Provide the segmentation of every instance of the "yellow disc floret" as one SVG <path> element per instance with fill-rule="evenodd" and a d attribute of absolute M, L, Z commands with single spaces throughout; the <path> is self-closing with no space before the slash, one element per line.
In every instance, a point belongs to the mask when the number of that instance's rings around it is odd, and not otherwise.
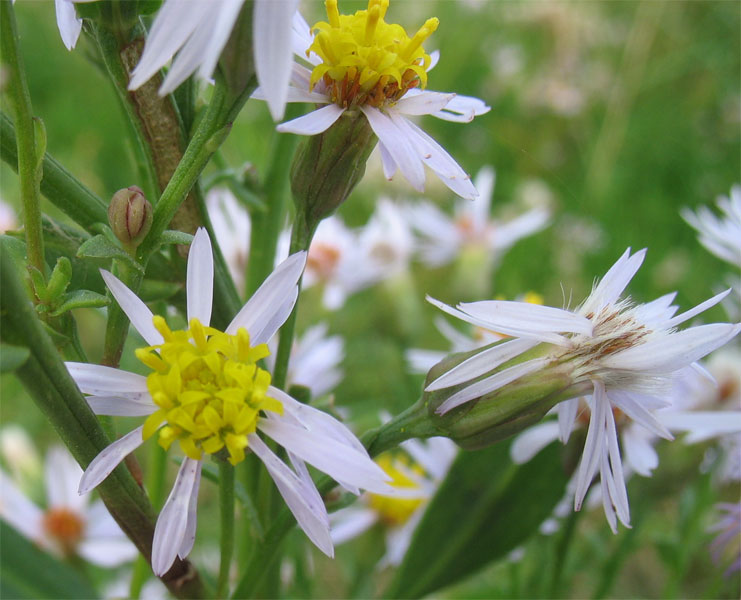
<path fill-rule="evenodd" d="M 233 465 L 243 460 L 248 443 L 247 436 L 255 432 L 260 411 L 271 411 L 282 415 L 283 407 L 281 403 L 267 394 L 271 379 L 268 372 L 258 367 L 256 362 L 270 354 L 265 343 L 251 347 L 248 332 L 242 328 L 233 336 L 201 324 L 198 319 L 191 319 L 188 330 L 171 331 L 162 317 L 156 315 L 153 320 L 155 328 L 161 333 L 165 343 L 136 350 L 136 357 L 154 371 L 147 377 L 147 386 L 154 402 L 160 408 L 145 421 L 142 438 L 148 439 L 162 426 L 159 432 L 159 443 L 167 450 L 176 439 L 186 456 L 198 460 L 203 452 L 214 454 L 226 448 Z"/>
<path fill-rule="evenodd" d="M 400 25 L 386 23 L 384 19 L 389 0 L 369 0 L 367 10 L 358 11 L 353 15 L 339 15 L 337 0 L 325 0 L 328 22 L 320 21 L 312 28 L 316 33 L 314 40 L 306 53 L 314 52 L 324 61 L 313 69 L 310 80 L 311 90 L 322 79 L 326 84 L 333 102 L 344 107 L 367 104 L 378 107 L 388 101 L 395 102 L 410 89 L 418 86 L 424 88 L 427 82 L 426 71 L 432 60 L 422 47 L 422 43 L 438 28 L 438 18 L 429 18 L 411 39 Z"/>
<path fill-rule="evenodd" d="M 405 523 L 423 502 L 423 498 L 405 498 L 370 494 L 369 506 L 378 512 L 381 521 L 389 525 L 401 525 Z M 422 468 L 415 464 L 411 464 L 403 455 L 393 457 L 386 454 L 376 459 L 377 464 L 391 477 L 390 485 L 398 489 L 411 490 L 419 490 L 421 495 L 420 485 L 410 477 L 410 473 L 422 476 L 423 472 Z"/>

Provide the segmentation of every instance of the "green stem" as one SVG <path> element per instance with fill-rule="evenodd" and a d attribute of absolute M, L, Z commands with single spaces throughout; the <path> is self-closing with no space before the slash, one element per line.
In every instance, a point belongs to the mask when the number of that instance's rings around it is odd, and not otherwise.
<path fill-rule="evenodd" d="M 276 560 L 282 541 L 293 526 L 295 522 L 288 508 L 283 506 L 266 533 L 263 544 L 258 548 L 254 547 L 249 560 L 242 571 L 242 575 L 232 598 L 253 598 L 262 581 L 263 577 Z M 384 425 L 363 435 L 361 440 L 372 458 L 386 450 L 397 446 L 403 441 L 417 437 L 429 437 L 437 433 L 427 422 L 426 409 L 421 400 Z M 336 484 L 331 477 L 325 475 L 320 478 L 316 486 L 322 496 L 330 491 Z"/>
<path fill-rule="evenodd" d="M 298 142 L 298 136 L 292 135 L 275 134 L 270 161 L 264 184 L 265 195 L 264 199 L 267 212 L 253 211 L 251 215 L 252 224 L 249 255 L 250 259 L 247 266 L 246 281 L 246 297 L 250 297 L 273 270 L 278 237 L 285 220 L 289 196 L 288 182 L 291 160 Z M 300 116 L 301 110 L 296 108 L 297 105 L 289 105 L 287 120 Z"/>
<path fill-rule="evenodd" d="M 2 67 L 8 79 L 6 90 L 13 110 L 16 129 L 17 161 L 22 203 L 28 261 L 46 278 L 46 269 L 44 255 L 39 191 L 40 173 L 39 169 L 41 162 L 36 155 L 43 153 L 43 148 L 36 148 L 38 130 L 40 123 L 34 124 L 31 101 L 22 60 L 19 50 L 19 38 L 13 9 L 10 0 L 1 0 L 0 5 L 0 47 L 2 51 Z"/>
<path fill-rule="evenodd" d="M 43 156 L 41 168 L 43 175 L 40 185 L 41 193 L 55 206 L 61 210 L 82 227 L 92 233 L 98 233 L 95 226 L 100 223 L 107 223 L 107 204 L 72 175 L 48 153 Z M 0 157 L 14 170 L 18 171 L 18 154 L 15 142 L 16 132 L 14 125 L 5 113 L 0 113 Z"/>
<path fill-rule="evenodd" d="M 129 319 L 113 297 L 108 307 L 108 317 L 107 321 L 103 356 L 100 364 L 107 366 L 118 367 L 123 349 L 129 331 Z M 132 292 L 137 293 L 142 281 L 142 273 L 121 261 L 116 261 L 116 275 Z"/>
<path fill-rule="evenodd" d="M 85 468 L 110 442 L 60 358 L 55 347 L 38 318 L 34 308 L 28 299 L 23 284 L 9 253 L 4 246 L 0 245 L 0 320 L 4 340 L 27 347 L 31 357 L 15 372 L 39 408 L 50 422 L 79 464 Z M 110 513 L 146 558 L 150 560 L 154 527 L 154 510 L 129 470 L 122 463 L 97 488 Z M 186 561 L 176 561 L 173 567 L 162 579 L 174 595 L 180 598 L 202 597 L 202 587 L 197 571 Z"/>
<path fill-rule="evenodd" d="M 221 527 L 220 550 L 220 565 L 217 589 L 217 598 L 227 598 L 228 592 L 229 574 L 234 544 L 234 504 L 235 470 L 233 466 L 227 462 L 219 462 L 220 521 Z"/>

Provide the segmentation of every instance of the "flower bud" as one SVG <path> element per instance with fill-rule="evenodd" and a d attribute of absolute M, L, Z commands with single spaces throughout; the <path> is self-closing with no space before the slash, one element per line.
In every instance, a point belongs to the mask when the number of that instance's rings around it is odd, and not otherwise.
<path fill-rule="evenodd" d="M 363 113 L 358 110 L 346 110 L 334 124 L 322 133 L 304 138 L 298 147 L 291 169 L 291 186 L 297 210 L 303 214 L 308 224 L 315 225 L 335 211 L 345 200 L 364 174 L 367 160 L 376 143 L 377 139 Z"/>
<path fill-rule="evenodd" d="M 447 388 L 424 393 L 424 400 L 430 420 L 440 432 L 466 450 L 480 449 L 518 433 L 541 419 L 557 403 L 578 395 L 568 369 L 556 363 L 548 364 L 542 369 L 519 378 L 496 390 L 469 401 L 441 415 L 436 411 L 452 395 L 478 381 L 515 364 L 546 355 L 550 347 L 546 344 L 541 344 L 517 358 L 473 380 Z M 425 386 L 464 361 L 492 347 L 494 344 L 468 352 L 450 355 L 433 367 L 428 374 Z"/>
<path fill-rule="evenodd" d="M 132 186 L 118 191 L 112 197 L 108 210 L 109 223 L 115 235 L 127 247 L 136 247 L 144 238 L 149 231 L 152 223 L 153 215 L 152 207 L 145 197 L 143 192 L 138 186 Z"/>

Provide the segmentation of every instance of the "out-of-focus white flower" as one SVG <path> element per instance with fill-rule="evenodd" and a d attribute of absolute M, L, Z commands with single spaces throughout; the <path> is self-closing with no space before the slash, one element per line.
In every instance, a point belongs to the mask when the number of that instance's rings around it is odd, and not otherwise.
<path fill-rule="evenodd" d="M 446 388 L 486 376 L 452 394 L 437 410 L 442 413 L 496 390 L 522 377 L 547 368 L 558 369 L 571 378 L 574 398 L 557 404 L 559 435 L 565 443 L 578 419 L 580 402 L 586 402 L 590 410 L 589 426 L 575 491 L 575 509 L 579 510 L 593 478 L 599 468 L 604 509 L 610 527 L 616 532 L 617 519 L 629 526 L 629 509 L 613 408 L 658 436 L 672 439 L 670 432 L 653 413 L 667 404 L 674 379 L 686 368 L 696 368 L 695 361 L 728 342 L 741 331 L 741 324 L 723 323 L 699 326 L 677 331 L 677 326 L 721 301 L 726 291 L 675 317 L 677 307 L 671 305 L 675 294 L 669 294 L 647 304 L 634 305 L 627 299 L 619 299 L 625 288 L 643 262 L 645 249 L 632 255 L 628 249 L 608 272 L 580 307 L 574 311 L 517 302 L 491 301 L 459 304 L 455 309 L 435 300 L 429 300 L 443 310 L 467 322 L 510 335 L 514 338 L 473 356 L 429 384 L 426 391 Z M 517 357 L 540 344 L 546 344 L 543 355 L 518 363 Z"/>
<path fill-rule="evenodd" d="M 719 520 L 710 527 L 709 532 L 718 532 L 710 546 L 711 555 L 716 564 L 720 563 L 724 560 L 724 556 L 730 556 L 730 564 L 724 574 L 729 577 L 733 572 L 741 570 L 741 503 L 720 503 L 715 506 L 720 514 Z"/>
<path fill-rule="evenodd" d="M 238 17 L 244 0 L 216 0 L 202 1 L 182 0 L 166 0 L 157 15 L 147 39 L 141 60 L 132 73 L 129 90 L 138 89 L 174 57 L 172 65 L 159 91 L 161 96 L 172 92 L 194 72 L 202 80 L 210 79 Z M 292 22 L 299 0 L 255 0 L 252 17 L 255 70 L 273 118 L 277 121 L 283 117 L 292 62 Z"/>
<path fill-rule="evenodd" d="M 249 255 L 251 224 L 249 213 L 238 201 L 230 191 L 224 188 L 213 188 L 207 195 L 206 202 L 209 215 L 219 245 L 232 277 L 238 290 L 244 289 L 246 267 Z"/>
<path fill-rule="evenodd" d="M 411 205 L 406 211 L 410 225 L 420 237 L 418 244 L 421 257 L 426 264 L 436 267 L 450 262 L 469 247 L 487 253 L 489 269 L 500 256 L 520 239 L 541 230 L 548 225 L 550 213 L 547 208 L 535 208 L 515 218 L 505 222 L 491 218 L 490 207 L 494 189 L 495 173 L 491 167 L 484 167 L 477 173 L 475 184 L 481 196 L 474 202 L 456 201 L 454 217 L 451 218 L 431 203 L 426 201 Z"/>
<path fill-rule="evenodd" d="M 326 323 L 321 323 L 307 329 L 302 336 L 295 339 L 290 356 L 286 381 L 288 386 L 293 385 L 299 385 L 310 389 L 313 399 L 327 394 L 336 387 L 343 377 L 343 373 L 339 366 L 344 358 L 344 343 L 342 337 L 337 335 L 327 337 L 328 327 Z M 277 344 L 274 339 L 269 345 L 272 354 L 266 358 L 268 366 L 273 369 Z"/>
<path fill-rule="evenodd" d="M 118 578 L 111 583 L 105 586 L 102 597 L 106 600 L 124 600 L 130 597 L 130 590 L 132 574 L 130 573 L 125 576 Z M 141 600 L 167 600 L 170 598 L 167 589 L 160 579 L 155 578 L 151 578 L 144 583 L 138 597 Z"/>
<path fill-rule="evenodd" d="M 0 471 L 0 516 L 18 530 L 21 534 L 47 551 L 63 556 L 78 555 L 91 563 L 106 567 L 112 567 L 134 559 L 138 552 L 110 515 L 100 499 L 90 504 L 89 494 L 78 495 L 77 486 L 83 471 L 66 450 L 60 447 L 54 447 L 47 453 L 45 465 L 47 504 L 45 509 L 41 509 L 24 495 L 4 472 Z"/>
<path fill-rule="evenodd" d="M 390 199 L 383 197 L 378 200 L 374 213 L 359 233 L 358 240 L 360 251 L 365 263 L 367 272 L 366 279 L 368 284 L 393 277 L 407 271 L 413 248 L 413 237 L 401 209 Z"/>
<path fill-rule="evenodd" d="M 715 201 L 723 216 L 718 216 L 705 206 L 700 207 L 694 212 L 686 208 L 681 211 L 682 216 L 688 224 L 698 231 L 700 243 L 709 251 L 716 256 L 736 267 L 741 269 L 741 185 L 733 185 L 729 197 L 719 196 Z"/>
<path fill-rule="evenodd" d="M 37 478 L 41 470 L 41 461 L 34 445 L 26 430 L 16 424 L 7 424 L 0 429 L 0 450 L 5 463 L 10 470 L 13 480 L 20 484 L 21 488 L 25 488 L 30 481 Z"/>
<path fill-rule="evenodd" d="M 382 492 L 388 489 L 385 474 L 375 465 L 354 435 L 333 417 L 297 401 L 270 384 L 270 374 L 256 364 L 270 353 L 266 344 L 290 315 L 298 295 L 298 281 L 306 261 L 306 252 L 295 253 L 278 266 L 235 317 L 223 333 L 209 326 L 211 317 L 214 267 L 210 240 L 204 228 L 197 230 L 189 252 L 186 282 L 188 329 L 173 331 L 116 277 L 105 271 L 101 272 L 111 293 L 149 346 L 136 351 L 137 358 L 152 370 L 148 377 L 104 366 L 69 362 L 65 364 L 96 414 L 135 416 L 149 415 L 146 422 L 107 447 L 89 465 L 80 482 L 80 493 L 85 493 L 100 484 L 126 456 L 159 431 L 159 443 L 167 450 L 175 440 L 186 455 L 169 496 L 156 522 L 152 551 L 152 569 L 158 576 L 167 572 L 177 557 L 187 557 L 195 540 L 198 494 L 203 456 L 227 449 L 231 465 L 243 461 L 248 447 L 264 464 L 288 506 L 309 538 L 326 554 L 333 555 L 327 512 L 303 460 L 327 473 L 355 494 L 362 488 Z M 258 429 L 287 450 L 293 469 L 281 461 L 257 434 Z"/>
<path fill-rule="evenodd" d="M 0 234 L 17 228 L 18 226 L 17 216 L 12 206 L 0 199 Z"/>
<path fill-rule="evenodd" d="M 378 522 L 386 526 L 386 553 L 380 562 L 379 567 L 399 565 L 409 546 L 412 536 L 424 513 L 425 508 L 444 478 L 457 453 L 457 446 L 447 438 L 431 438 L 427 440 L 409 440 L 401 445 L 405 453 L 387 453 L 378 457 L 377 462 L 390 477 L 394 492 L 392 496 L 373 494 L 364 494 L 357 505 L 342 509 L 330 515 L 332 540 L 337 544 L 353 539 Z"/>
<path fill-rule="evenodd" d="M 430 167 L 445 185 L 464 198 L 474 199 L 478 194 L 466 173 L 445 150 L 411 121 L 406 116 L 431 115 L 448 121 L 467 122 L 489 111 L 489 107 L 479 99 L 454 94 L 425 91 L 428 71 L 434 66 L 437 56 L 428 55 L 420 45 L 437 29 L 437 18 L 428 19 L 414 36 L 409 37 L 400 25 L 386 23 L 384 19 L 389 2 L 369 0 L 367 10 L 358 11 L 353 15 L 339 14 L 336 0 L 330 0 L 326 3 L 328 22 L 319 22 L 311 29 L 298 12 L 294 21 L 294 49 L 312 68 L 294 63 L 287 102 L 305 102 L 324 105 L 311 113 L 279 125 L 278 131 L 306 135 L 314 135 L 324 132 L 347 110 L 361 110 L 378 139 L 385 176 L 390 180 L 398 169 L 416 190 L 423 191 L 425 179 L 424 165 Z M 266 95 L 261 86 L 252 96 L 264 100 Z"/>

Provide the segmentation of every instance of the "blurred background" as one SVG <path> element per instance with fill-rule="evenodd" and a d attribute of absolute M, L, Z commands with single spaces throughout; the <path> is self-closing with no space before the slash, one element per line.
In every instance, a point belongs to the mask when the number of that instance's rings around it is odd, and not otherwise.
<path fill-rule="evenodd" d="M 635 301 L 646 302 L 676 289 L 680 309 L 688 309 L 712 295 L 732 269 L 697 244 L 695 231 L 680 217 L 680 208 L 711 204 L 741 179 L 741 4 L 734 2 L 619 2 L 394 0 L 386 18 L 415 31 L 430 15 L 440 18 L 440 26 L 424 48 L 441 50 L 441 60 L 429 77 L 428 89 L 481 97 L 493 110 L 467 125 L 425 117 L 421 124 L 473 176 L 487 164 L 497 170 L 491 214 L 504 221 L 534 207 L 548 207 L 552 216 L 545 230 L 517 242 L 491 272 L 458 262 L 432 269 L 413 260 L 403 276 L 351 295 L 338 311 L 324 309 L 319 288 L 307 289 L 299 315 L 300 330 L 322 320 L 345 339 L 344 377 L 334 392 L 334 406 L 345 409 L 359 431 L 378 422 L 380 411 L 398 413 L 418 397 L 423 376 L 411 373 L 404 352 L 411 347 L 448 351 L 450 345 L 431 324 L 437 311 L 423 301 L 426 293 L 450 303 L 498 297 L 512 299 L 533 291 L 551 306 L 576 305 L 627 247 L 650 249 L 645 262 L 628 289 Z M 634 527 L 612 535 L 599 509 L 578 519 L 569 552 L 563 557 L 560 593 L 567 597 L 740 597 L 738 576 L 723 577 L 724 565 L 714 564 L 707 549 L 715 501 L 739 501 L 738 482 L 718 484 L 707 467 L 713 444 L 663 444 L 658 447 L 662 463 L 651 479 L 635 477 L 628 484 Z M 102 198 L 137 182 L 134 149 L 111 86 L 93 61 L 93 50 L 83 37 L 74 52 L 67 52 L 57 32 L 52 2 L 17 0 L 16 11 L 34 111 L 46 124 L 49 152 Z M 559 554 L 558 537 L 537 534 L 516 558 L 491 565 L 439 595 L 452 598 L 535 597 L 549 595 L 540 567 Z M 312 552 L 314 577 L 294 576 L 290 594 L 296 598 L 376 594 L 381 584 L 368 576 L 379 557 L 379 530 L 342 547 L 334 563 Z M 260 176 L 276 134 L 264 102 L 249 101 L 220 154 L 224 164 L 238 169 L 248 162 Z M 364 179 L 338 214 L 349 227 L 362 227 L 383 195 L 399 205 L 421 197 L 400 177 L 386 183 L 374 154 Z M 55 437 L 11 374 L 2 378 L 1 422 L 21 424 L 43 450 Z M 102 339 L 100 314 L 77 314 L 91 360 L 99 356 Z M 198 536 L 216 546 L 215 486 L 203 486 L 200 500 L 215 517 L 200 519 Z M 453 194 L 428 172 L 426 198 L 450 214 L 454 201 Z M 18 212 L 17 178 L 4 163 L 0 168 L 0 197 Z M 302 11 L 310 24 L 324 18 L 323 3 L 302 1 Z M 721 306 L 702 316 L 707 322 L 728 320 Z M 121 366 L 138 370 L 131 345 Z M 347 13 L 366 4 L 342 0 L 339 9 Z M 193 558 L 209 551 L 197 543 Z"/>

